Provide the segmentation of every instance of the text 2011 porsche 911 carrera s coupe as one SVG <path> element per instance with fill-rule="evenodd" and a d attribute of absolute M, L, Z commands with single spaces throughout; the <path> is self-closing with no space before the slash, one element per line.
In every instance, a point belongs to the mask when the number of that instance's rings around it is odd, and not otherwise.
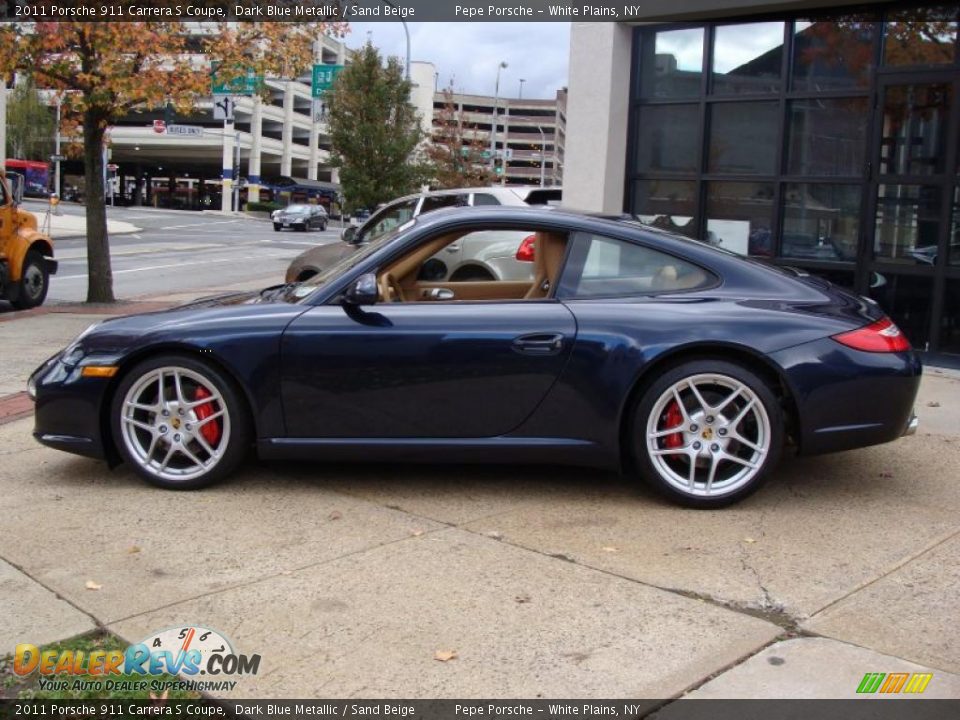
<path fill-rule="evenodd" d="M 592 466 L 633 472 L 677 502 L 702 508 L 729 504 L 753 492 L 772 471 L 787 441 L 801 454 L 816 454 L 887 442 L 916 430 L 913 408 L 922 366 L 905 337 L 874 303 L 803 273 L 756 262 L 631 221 L 527 208 L 470 208 L 439 211 L 406 223 L 307 282 L 212 298 L 170 310 L 107 320 L 91 327 L 33 373 L 28 384 L 36 402 L 35 437 L 45 445 L 117 463 L 124 461 L 146 480 L 164 488 L 194 489 L 210 484 L 235 470 L 253 446 L 262 458 L 533 462 Z M 526 232 L 535 260 L 532 280 L 438 281 L 428 265 L 442 249 L 490 230 Z"/>

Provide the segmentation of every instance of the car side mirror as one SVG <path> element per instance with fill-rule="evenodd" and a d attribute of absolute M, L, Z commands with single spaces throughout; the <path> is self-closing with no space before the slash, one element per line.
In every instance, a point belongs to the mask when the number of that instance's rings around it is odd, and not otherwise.
<path fill-rule="evenodd" d="M 347 226 L 343 231 L 341 237 L 342 241 L 348 243 L 353 243 L 356 233 L 356 227 L 352 226 Z"/>
<path fill-rule="evenodd" d="M 344 304 L 355 306 L 371 305 L 376 304 L 379 298 L 379 292 L 376 275 L 373 273 L 365 273 L 353 281 L 344 293 L 343 300 Z"/>

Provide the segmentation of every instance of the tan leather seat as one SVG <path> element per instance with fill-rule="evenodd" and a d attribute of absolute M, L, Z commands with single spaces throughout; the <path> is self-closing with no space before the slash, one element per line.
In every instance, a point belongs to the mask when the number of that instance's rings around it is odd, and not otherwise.
<path fill-rule="evenodd" d="M 558 233 L 544 232 L 537 232 L 535 241 L 534 276 L 533 284 L 524 299 L 535 299 L 547 297 L 558 280 L 566 248 L 566 236 Z"/>

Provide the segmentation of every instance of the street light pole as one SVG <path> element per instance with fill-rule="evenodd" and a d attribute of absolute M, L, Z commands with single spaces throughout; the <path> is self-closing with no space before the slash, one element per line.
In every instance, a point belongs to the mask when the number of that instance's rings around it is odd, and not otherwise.
<path fill-rule="evenodd" d="M 506 69 L 508 65 L 505 61 L 501 61 L 498 65 L 497 69 L 491 128 L 490 147 L 490 167 L 493 172 L 496 168 L 496 141 L 497 125 L 498 103 L 499 87 L 500 73 L 502 69 Z"/>
<path fill-rule="evenodd" d="M 522 99 L 523 84 L 527 81 L 521 77 L 519 80 L 519 90 L 518 99 Z"/>
<path fill-rule="evenodd" d="M 546 136 L 542 127 L 538 125 L 537 127 L 541 136 L 540 181 L 540 187 L 545 187 L 545 167 L 546 145 Z"/>
<path fill-rule="evenodd" d="M 61 197 L 61 165 L 60 161 L 61 143 L 61 136 L 60 132 L 61 122 L 61 107 L 62 101 L 61 97 L 57 94 L 56 103 L 56 118 L 55 141 L 55 155 L 56 159 L 54 165 L 55 178 L 54 179 L 54 191 L 58 199 Z"/>
<path fill-rule="evenodd" d="M 405 32 L 406 44 L 406 53 L 405 78 L 408 82 L 410 79 L 411 47 L 409 30 L 407 24 L 403 19 L 399 19 Z M 386 5 L 396 10 L 394 3 L 389 0 L 380 0 Z"/>

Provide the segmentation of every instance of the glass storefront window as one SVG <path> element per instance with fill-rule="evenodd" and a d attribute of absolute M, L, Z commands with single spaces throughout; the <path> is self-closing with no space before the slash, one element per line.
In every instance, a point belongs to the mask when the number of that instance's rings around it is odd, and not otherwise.
<path fill-rule="evenodd" d="M 681 233 L 690 237 L 697 237 L 695 214 L 697 202 L 696 181 L 651 180 L 634 181 L 633 213 L 643 222 L 662 229 Z"/>
<path fill-rule="evenodd" d="M 824 21 L 797 20 L 794 27 L 793 90 L 804 91 L 863 90 L 868 88 L 874 61 L 874 45 L 876 33 L 875 17 L 868 15 L 847 15 Z"/>
<path fill-rule="evenodd" d="M 940 224 L 941 188 L 934 186 L 904 185 L 898 184 L 881 184 L 878 190 L 874 243 L 874 252 L 877 259 L 897 261 L 915 265 L 931 266 L 935 261 Z"/>
<path fill-rule="evenodd" d="M 788 112 L 789 131 L 788 150 L 788 174 L 795 175 L 862 176 L 864 172 L 869 112 L 868 98 L 841 98 L 837 99 L 807 99 L 790 101 Z"/>
<path fill-rule="evenodd" d="M 699 143 L 700 106 L 695 104 L 647 105 L 639 109 L 637 124 L 637 138 L 635 155 L 636 169 L 640 172 L 658 171 L 681 172 L 696 172 L 699 168 L 700 151 Z"/>
<path fill-rule="evenodd" d="M 952 103 L 952 87 L 947 84 L 916 84 L 912 85 L 891 85 L 886 87 L 883 98 L 883 107 L 880 172 L 884 174 L 927 175 L 943 172 L 946 166 L 945 156 L 950 108 Z"/>
<path fill-rule="evenodd" d="M 894 321 L 905 334 L 915 348 L 923 350 L 928 340 L 932 300 L 931 281 L 929 277 L 876 272 L 871 275 L 869 294 Z"/>
<path fill-rule="evenodd" d="M 779 114 L 779 104 L 775 102 L 726 102 L 712 104 L 711 111 L 708 169 L 712 173 L 749 174 L 774 174 L 776 166 Z"/>
<path fill-rule="evenodd" d="M 703 27 L 653 32 L 645 37 L 641 49 L 642 55 L 640 81 L 640 96 L 646 98 L 670 98 L 693 97 L 700 95 L 703 64 L 703 52 L 704 30 Z"/>
<path fill-rule="evenodd" d="M 713 92 L 719 94 L 741 94 L 778 92 L 780 88 L 782 67 L 784 32 L 784 22 L 764 22 L 718 26 L 715 30 L 712 64 Z"/>
<path fill-rule="evenodd" d="M 859 219 L 862 188 L 858 185 L 790 183 L 786 185 L 783 197 L 783 210 L 782 257 L 813 260 L 854 261 L 856 257 L 859 233 Z"/>
<path fill-rule="evenodd" d="M 948 260 L 949 264 L 955 266 L 960 266 L 960 186 L 954 187 L 951 227 Z"/>
<path fill-rule="evenodd" d="M 945 285 L 945 295 L 943 305 L 943 313 L 940 328 L 940 349 L 945 352 L 960 354 L 960 279 L 948 279 Z"/>
<path fill-rule="evenodd" d="M 740 254 L 770 257 L 774 255 L 772 225 L 774 189 L 773 182 L 709 182 L 707 193 L 707 239 L 709 243 Z"/>
<path fill-rule="evenodd" d="M 883 62 L 889 66 L 930 65 L 950 64 L 954 62 L 956 53 L 957 24 L 957 5 L 950 5 L 897 10 L 890 12 L 884 31 L 884 47 Z"/>

